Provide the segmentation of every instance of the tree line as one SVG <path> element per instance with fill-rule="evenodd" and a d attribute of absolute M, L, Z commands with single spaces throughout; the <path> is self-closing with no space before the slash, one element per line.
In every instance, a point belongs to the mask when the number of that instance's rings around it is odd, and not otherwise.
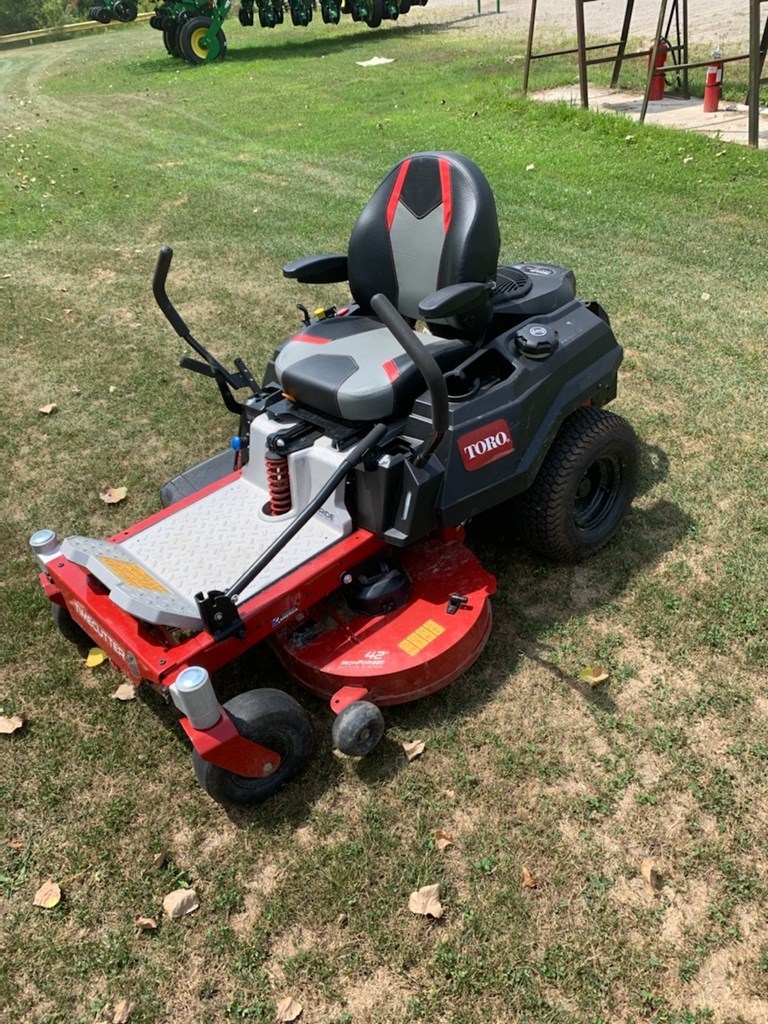
<path fill-rule="evenodd" d="M 98 2 L 95 0 L 0 0 L 0 36 L 20 32 L 43 28 L 55 27 L 67 23 L 86 20 L 89 8 Z M 142 10 L 154 9 L 155 4 L 150 0 L 138 0 L 138 7 Z"/>

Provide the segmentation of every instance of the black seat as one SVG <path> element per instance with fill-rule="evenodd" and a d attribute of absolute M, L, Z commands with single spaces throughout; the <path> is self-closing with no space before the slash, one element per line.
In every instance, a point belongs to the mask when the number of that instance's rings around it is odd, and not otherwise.
<path fill-rule="evenodd" d="M 486 178 L 473 162 L 459 154 L 426 152 L 402 159 L 387 175 L 358 218 L 351 235 L 347 256 L 319 256 L 298 261 L 284 269 L 285 275 L 310 284 L 348 280 L 354 301 L 360 308 L 355 314 L 324 319 L 289 339 L 275 357 L 275 376 L 288 395 L 325 413 L 349 419 L 372 420 L 403 414 L 424 386 L 420 375 L 394 338 L 371 313 L 370 302 L 375 293 L 384 293 L 407 320 L 426 319 L 430 332 L 419 335 L 444 370 L 457 365 L 480 338 L 492 315 L 491 289 L 499 254 L 499 232 L 494 198 Z M 483 286 L 453 315 L 431 318 L 421 306 L 437 310 L 439 303 L 427 301 L 442 289 L 474 283 Z"/>

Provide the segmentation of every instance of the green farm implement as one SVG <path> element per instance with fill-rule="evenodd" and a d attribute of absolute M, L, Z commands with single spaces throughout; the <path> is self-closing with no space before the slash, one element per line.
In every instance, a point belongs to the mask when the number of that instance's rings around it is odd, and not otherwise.
<path fill-rule="evenodd" d="M 228 48 L 222 26 L 232 8 L 232 0 L 165 0 L 158 3 L 149 25 L 162 33 L 164 46 L 170 56 L 180 58 L 192 65 L 223 59 Z M 338 24 L 343 14 L 374 29 L 384 21 L 393 21 L 410 10 L 412 5 L 425 6 L 428 0 L 241 0 L 237 17 L 243 26 L 252 26 L 257 22 L 262 28 L 272 28 L 284 22 L 287 13 L 294 26 L 308 26 L 317 10 L 325 24 Z M 90 8 L 89 18 L 106 24 L 113 20 L 128 22 L 138 17 L 135 0 L 103 0 Z"/>
<path fill-rule="evenodd" d="M 136 3 L 131 0 L 108 0 L 108 2 L 92 5 L 89 10 L 89 19 L 105 24 L 113 20 L 124 22 L 129 22 L 136 19 L 138 12 Z"/>

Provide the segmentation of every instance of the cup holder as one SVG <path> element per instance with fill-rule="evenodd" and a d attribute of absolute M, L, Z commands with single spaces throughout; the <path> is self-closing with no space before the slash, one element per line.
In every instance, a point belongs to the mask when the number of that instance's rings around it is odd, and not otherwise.
<path fill-rule="evenodd" d="M 492 387 L 510 376 L 515 367 L 495 349 L 489 349 L 474 354 L 462 364 L 444 376 L 450 402 L 459 402 L 469 400 L 475 396 L 484 388 Z"/>

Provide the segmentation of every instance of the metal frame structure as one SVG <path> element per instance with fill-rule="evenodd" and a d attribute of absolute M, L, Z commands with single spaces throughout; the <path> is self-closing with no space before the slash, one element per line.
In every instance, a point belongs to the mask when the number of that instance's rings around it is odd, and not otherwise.
<path fill-rule="evenodd" d="M 587 68 L 593 65 L 613 62 L 613 71 L 610 86 L 616 89 L 623 60 L 648 56 L 649 51 L 644 50 L 627 53 L 626 48 L 634 6 L 634 0 L 626 0 L 624 18 L 619 39 L 612 42 L 587 46 L 583 6 L 593 0 L 575 0 L 575 13 L 577 46 L 572 48 L 538 53 L 533 52 L 537 0 L 531 0 L 531 6 L 524 73 L 523 92 L 527 95 L 532 61 L 554 56 L 577 55 L 581 106 L 586 109 L 589 105 L 588 96 Z M 646 84 L 640 114 L 641 123 L 645 120 L 661 39 L 668 39 L 674 25 L 675 41 L 670 43 L 670 49 L 675 62 L 665 65 L 665 73 L 676 72 L 683 97 L 689 97 L 688 74 L 689 69 L 709 66 L 711 60 L 692 62 L 688 61 L 688 0 L 664 0 L 660 0 L 656 31 L 650 54 Z M 757 148 L 759 131 L 759 86 L 768 82 L 768 78 L 761 77 L 768 48 L 768 16 L 761 32 L 760 25 L 762 0 L 749 0 L 749 51 L 744 54 L 718 58 L 723 63 L 749 60 L 748 123 L 748 142 L 751 147 Z M 616 48 L 612 56 L 588 57 L 592 51 L 609 49 Z"/>

